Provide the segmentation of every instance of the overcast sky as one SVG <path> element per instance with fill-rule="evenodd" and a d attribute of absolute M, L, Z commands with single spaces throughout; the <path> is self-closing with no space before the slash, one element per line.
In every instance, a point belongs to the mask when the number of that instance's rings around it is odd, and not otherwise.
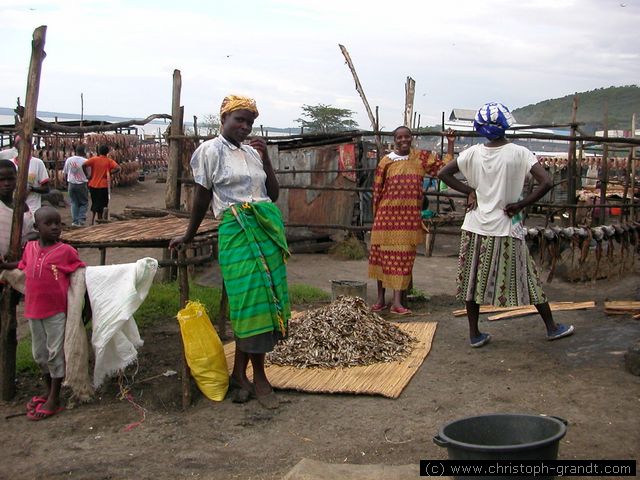
<path fill-rule="evenodd" d="M 0 17 L 2 21 L 2 83 L 0 87 L 0 106 L 14 108 L 18 95 L 24 101 L 33 30 L 41 25 L 47 25 L 46 58 L 43 65 L 38 110 L 80 113 L 80 92 L 84 95 L 84 115 L 106 114 L 138 119 L 154 113 L 170 113 L 173 69 L 182 72 L 182 99 L 186 119 L 218 112 L 222 97 L 231 92 L 255 97 L 261 114 L 256 123 L 276 127 L 297 126 L 301 105 L 322 103 L 353 110 L 362 129 L 371 127 L 338 44 L 346 45 L 372 108 L 379 105 L 381 126 L 389 130 L 402 123 L 405 77 L 410 76 L 416 80 L 415 111 L 421 115 L 421 125 L 438 123 L 442 112 L 456 108 L 477 108 L 487 101 L 500 101 L 512 108 L 595 88 L 640 83 L 640 0 L 460 0 L 436 1 L 262 0 L 229 1 L 163 0 L 0 0 Z"/>

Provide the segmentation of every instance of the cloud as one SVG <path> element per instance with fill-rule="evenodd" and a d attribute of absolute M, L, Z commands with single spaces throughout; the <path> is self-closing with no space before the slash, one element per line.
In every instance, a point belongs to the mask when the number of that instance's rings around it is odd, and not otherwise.
<path fill-rule="evenodd" d="M 242 3 L 221 0 L 214 3 L 190 0 L 177 3 L 164 0 L 150 1 L 45 0 L 27 3 L 0 0 L 0 12 L 5 22 L 5 47 L 3 83 L 0 89 L 0 106 L 12 106 L 24 92 L 33 28 L 47 24 L 47 57 L 43 66 L 40 109 L 76 112 L 81 91 L 93 113 L 138 117 L 170 110 L 172 70 L 181 69 L 183 80 L 182 96 L 186 118 L 216 112 L 222 97 L 232 91 L 255 95 L 261 108 L 261 119 L 266 126 L 293 126 L 303 104 L 323 103 L 354 110 L 360 127 L 369 128 L 369 120 L 337 44 L 343 43 L 350 53 L 372 108 L 379 105 L 381 125 L 396 126 L 402 119 L 406 76 L 416 79 L 415 111 L 420 112 L 422 124 L 440 122 L 441 112 L 456 107 L 475 108 L 488 99 L 499 99 L 514 108 L 546 99 L 595 88 L 636 83 L 640 73 L 637 33 L 640 10 L 635 2 L 622 9 L 618 1 L 602 0 L 486 0 L 452 0 L 446 4 L 409 0 L 395 6 L 383 1 L 305 0 L 248 0 Z"/>

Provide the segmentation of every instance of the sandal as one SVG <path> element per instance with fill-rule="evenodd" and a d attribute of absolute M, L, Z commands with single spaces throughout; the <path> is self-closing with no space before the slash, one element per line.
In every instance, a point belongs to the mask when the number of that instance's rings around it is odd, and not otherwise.
<path fill-rule="evenodd" d="M 373 312 L 380 312 L 385 310 L 388 306 L 389 305 L 377 303 L 371 306 L 370 309 Z"/>
<path fill-rule="evenodd" d="M 491 339 L 492 338 L 490 334 L 486 333 L 481 333 L 479 336 L 471 338 L 470 342 L 470 346 L 473 348 L 479 348 L 489 343 Z"/>
<path fill-rule="evenodd" d="M 43 396 L 33 396 L 26 405 L 26 411 L 29 412 L 33 412 L 38 406 L 39 405 L 45 403 L 47 400 L 47 398 Z"/>
<path fill-rule="evenodd" d="M 46 410 L 42 408 L 43 404 L 38 404 L 35 410 L 27 412 L 26 416 L 29 420 L 36 421 L 40 421 L 55 415 L 63 411 L 64 407 L 60 406 L 54 410 Z"/>
<path fill-rule="evenodd" d="M 410 315 L 413 313 L 410 309 L 400 306 L 402 307 L 397 308 L 393 307 L 390 308 L 390 312 L 397 315 Z"/>
<path fill-rule="evenodd" d="M 547 339 L 550 341 L 566 337 L 572 335 L 574 332 L 574 326 L 572 325 L 557 324 L 557 328 L 552 332 L 547 333 Z"/>

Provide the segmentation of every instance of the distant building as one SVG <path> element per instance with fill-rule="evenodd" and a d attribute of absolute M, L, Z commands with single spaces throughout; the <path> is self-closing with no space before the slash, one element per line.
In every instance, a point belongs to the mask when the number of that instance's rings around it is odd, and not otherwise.
<path fill-rule="evenodd" d="M 475 118 L 476 112 L 475 110 L 467 109 L 454 108 L 449 116 L 449 120 L 445 122 L 445 129 L 450 128 L 459 131 L 473 131 L 473 123 Z"/>
<path fill-rule="evenodd" d="M 630 130 L 608 130 L 607 135 L 609 137 L 614 137 L 629 138 L 633 136 Z M 602 137 L 604 136 L 604 130 L 600 130 L 595 132 L 595 136 Z M 635 133 L 635 137 L 640 136 L 640 130 L 637 129 Z"/>

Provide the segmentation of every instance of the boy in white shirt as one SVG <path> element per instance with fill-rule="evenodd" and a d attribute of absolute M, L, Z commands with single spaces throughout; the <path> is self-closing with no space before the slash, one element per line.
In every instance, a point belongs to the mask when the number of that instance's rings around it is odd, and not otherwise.
<path fill-rule="evenodd" d="M 63 168 L 63 174 L 67 183 L 67 191 L 71 204 L 72 226 L 83 226 L 86 220 L 86 216 L 89 200 L 88 180 L 82 166 L 87 160 L 86 155 L 86 147 L 81 144 L 75 147 L 75 155 L 67 158 Z"/>

